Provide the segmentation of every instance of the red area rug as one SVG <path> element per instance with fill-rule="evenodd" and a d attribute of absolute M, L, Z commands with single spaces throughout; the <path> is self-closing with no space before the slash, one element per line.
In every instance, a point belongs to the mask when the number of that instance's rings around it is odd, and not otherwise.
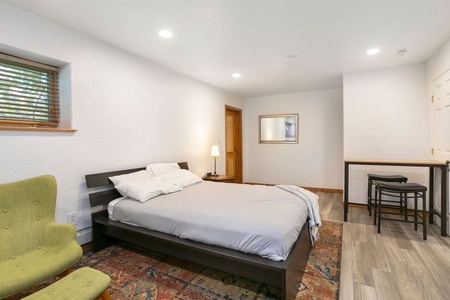
<path fill-rule="evenodd" d="M 215 299 L 219 300 L 252 299 L 280 299 L 280 289 L 269 285 L 186 261 L 159 253 L 139 248 L 124 243 L 109 247 L 94 254 L 86 252 L 76 267 L 87 266 L 97 269 L 110 276 L 112 280 L 109 291 L 113 300 L 134 299 L 174 300 L 179 299 Z M 342 234 L 342 223 L 328 221 L 324 221 L 320 229 L 320 239 L 316 242 L 310 255 L 304 276 L 296 299 L 338 299 L 339 289 L 339 280 Z M 20 299 L 26 295 L 46 286 L 46 284 L 42 284 L 27 291 L 8 298 L 7 300 Z"/>

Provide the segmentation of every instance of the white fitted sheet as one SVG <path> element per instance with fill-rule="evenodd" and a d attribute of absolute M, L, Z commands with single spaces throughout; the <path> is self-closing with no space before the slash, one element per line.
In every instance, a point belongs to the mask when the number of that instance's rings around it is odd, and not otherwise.
<path fill-rule="evenodd" d="M 206 181 L 186 188 L 179 192 L 158 196 L 143 203 L 123 197 L 112 201 L 108 208 L 110 219 L 174 235 L 178 237 L 220 246 L 248 253 L 256 254 L 275 261 L 285 260 L 298 236 L 308 216 L 308 209 L 304 201 L 293 194 L 273 186 L 252 185 L 210 182 Z"/>

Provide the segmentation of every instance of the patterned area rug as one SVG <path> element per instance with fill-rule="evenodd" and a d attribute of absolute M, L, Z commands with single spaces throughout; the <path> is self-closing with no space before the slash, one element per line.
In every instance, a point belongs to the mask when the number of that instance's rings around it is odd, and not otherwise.
<path fill-rule="evenodd" d="M 280 299 L 280 289 L 269 285 L 186 261 L 157 252 L 146 250 L 122 243 L 107 248 L 94 254 L 89 252 L 84 255 L 76 267 L 87 266 L 97 269 L 110 276 L 112 280 L 109 291 L 113 300 L 131 299 L 135 300 L 140 299 L 168 300 L 177 299 L 212 299 L 222 300 L 229 299 Z M 338 222 L 324 221 L 320 229 L 320 239 L 316 242 L 310 255 L 304 276 L 296 300 L 303 299 L 338 299 L 341 249 L 343 225 Z M 19 299 L 47 285 L 42 284 L 23 293 L 7 298 L 7 300 Z"/>

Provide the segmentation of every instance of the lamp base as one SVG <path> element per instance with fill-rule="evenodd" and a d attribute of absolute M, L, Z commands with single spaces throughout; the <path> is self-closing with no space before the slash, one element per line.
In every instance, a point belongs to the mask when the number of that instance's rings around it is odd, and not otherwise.
<path fill-rule="evenodd" d="M 218 177 L 220 175 L 216 174 L 212 174 L 211 177 Z"/>

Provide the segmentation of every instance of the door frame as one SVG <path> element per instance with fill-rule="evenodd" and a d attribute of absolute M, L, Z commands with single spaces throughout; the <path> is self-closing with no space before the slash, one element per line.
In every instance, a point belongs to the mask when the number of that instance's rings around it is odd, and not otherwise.
<path fill-rule="evenodd" d="M 241 109 L 227 105 L 225 105 L 225 162 L 226 174 L 228 174 L 228 165 L 226 160 L 227 138 L 227 133 L 226 119 L 228 111 L 233 112 L 237 118 L 236 122 L 234 122 L 235 126 L 233 133 L 233 139 L 235 142 L 235 148 L 234 152 L 235 152 L 234 162 L 235 178 L 236 176 L 235 183 L 243 183 L 243 155 L 242 126 L 242 109 Z"/>

